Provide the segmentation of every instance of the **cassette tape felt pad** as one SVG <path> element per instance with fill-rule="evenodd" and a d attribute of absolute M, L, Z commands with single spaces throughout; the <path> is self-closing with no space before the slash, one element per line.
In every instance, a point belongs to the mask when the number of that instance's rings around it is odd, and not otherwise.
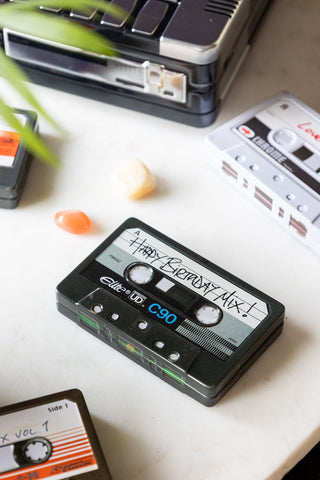
<path fill-rule="evenodd" d="M 247 51 L 248 44 L 270 0 L 113 0 L 101 2 L 105 7 L 111 4 L 122 8 L 127 12 L 123 18 L 116 18 L 105 12 L 94 9 L 85 12 L 45 6 L 40 7 L 42 15 L 49 15 L 59 18 L 66 18 L 86 26 L 102 34 L 113 42 L 117 55 L 113 57 L 95 54 L 66 45 L 7 29 L 0 33 L 0 47 L 2 36 L 5 53 L 23 65 L 32 81 L 147 113 L 196 126 L 206 126 L 213 122 L 219 102 Z M 1 0 L 5 3 L 10 0 Z"/>
<path fill-rule="evenodd" d="M 208 406 L 214 405 L 281 332 L 283 324 L 284 308 L 281 304 L 136 219 L 132 218 L 126 221 L 72 272 L 57 286 L 57 304 L 58 310 L 100 339 L 126 355 L 170 384 Z"/>

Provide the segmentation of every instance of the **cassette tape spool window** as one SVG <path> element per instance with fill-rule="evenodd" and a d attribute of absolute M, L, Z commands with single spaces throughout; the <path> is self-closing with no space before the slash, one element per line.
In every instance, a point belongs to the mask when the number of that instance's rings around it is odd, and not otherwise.
<path fill-rule="evenodd" d="M 151 266 L 143 263 L 137 262 L 128 267 L 125 272 L 125 277 L 130 281 L 138 285 L 143 286 L 148 284 L 154 280 L 154 287 L 159 291 L 165 293 L 165 300 L 173 302 L 185 311 L 191 306 L 197 303 L 197 305 L 194 309 L 194 318 L 200 325 L 211 326 L 218 324 L 222 320 L 223 316 L 222 310 L 216 305 L 212 303 L 197 302 L 197 296 L 193 294 L 171 280 L 163 276 L 158 280 L 154 278 L 157 276 Z"/>

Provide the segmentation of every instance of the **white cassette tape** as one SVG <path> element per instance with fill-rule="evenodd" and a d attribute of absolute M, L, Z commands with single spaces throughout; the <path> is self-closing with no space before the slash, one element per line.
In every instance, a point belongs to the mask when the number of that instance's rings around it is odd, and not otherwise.
<path fill-rule="evenodd" d="M 279 94 L 243 113 L 210 133 L 207 137 L 207 143 L 209 147 L 208 162 L 214 169 L 225 174 L 226 178 L 260 205 L 290 232 L 317 253 L 320 253 L 320 115 L 286 91 Z"/>

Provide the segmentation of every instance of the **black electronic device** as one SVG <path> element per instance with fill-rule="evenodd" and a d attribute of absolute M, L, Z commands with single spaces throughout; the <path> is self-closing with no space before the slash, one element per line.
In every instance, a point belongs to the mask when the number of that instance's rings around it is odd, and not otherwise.
<path fill-rule="evenodd" d="M 105 12 L 94 9 L 85 12 L 77 10 L 68 11 L 58 7 L 40 7 L 43 14 L 66 18 L 89 27 L 105 36 L 113 42 L 117 56 L 111 57 L 94 54 L 6 28 L 2 32 L 5 53 L 22 64 L 33 81 L 60 89 L 195 126 L 207 126 L 214 121 L 219 104 L 247 52 L 254 32 L 271 0 L 111 0 L 111 4 L 122 8 L 127 13 L 121 18 L 116 18 Z"/>
<path fill-rule="evenodd" d="M 180 390 L 208 406 L 215 404 L 281 332 L 283 326 L 284 312 L 283 305 L 138 220 L 132 217 L 126 221 L 71 273 L 57 287 L 57 309 L 88 331 Z"/>

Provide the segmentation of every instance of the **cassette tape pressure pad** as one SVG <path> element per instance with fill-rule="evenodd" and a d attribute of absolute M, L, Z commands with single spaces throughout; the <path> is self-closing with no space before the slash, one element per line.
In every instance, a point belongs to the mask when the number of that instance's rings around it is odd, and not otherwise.
<path fill-rule="evenodd" d="M 283 325 L 284 308 L 281 304 L 136 219 L 127 220 L 64 280 L 58 285 L 57 302 L 58 310 L 100 339 L 123 353 L 173 386 L 208 406 L 215 404 L 280 333 Z"/>
<path fill-rule="evenodd" d="M 76 10 L 66 11 L 58 7 L 41 7 L 42 14 L 65 17 L 88 26 L 104 35 L 114 43 L 117 57 L 96 55 L 61 44 L 54 43 L 7 29 L 2 32 L 5 53 L 22 64 L 33 81 L 136 110 L 196 126 L 207 126 L 213 122 L 219 102 L 247 51 L 250 40 L 270 0 L 111 0 L 111 4 L 118 6 L 126 11 L 126 15 L 120 19 L 96 10 L 83 12 Z M 1 4 L 9 0 L 0 0 Z"/>

